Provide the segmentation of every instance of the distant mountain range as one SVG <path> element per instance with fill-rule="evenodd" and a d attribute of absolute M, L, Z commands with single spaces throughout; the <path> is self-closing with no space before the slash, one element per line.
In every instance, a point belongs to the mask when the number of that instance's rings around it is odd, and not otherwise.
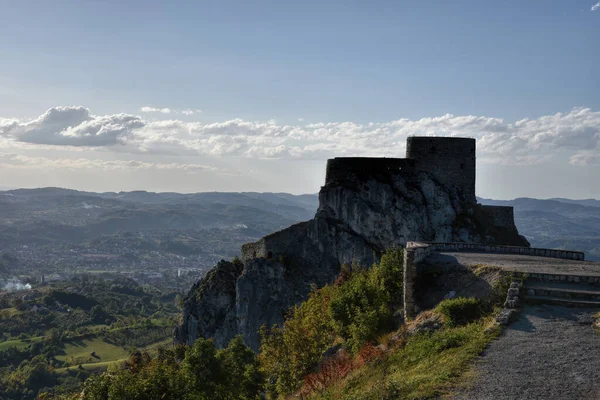
<path fill-rule="evenodd" d="M 227 237 L 227 232 L 238 232 L 242 229 L 246 238 L 258 238 L 297 222 L 307 220 L 313 217 L 318 207 L 318 198 L 317 194 L 295 195 L 284 193 L 266 193 L 246 192 L 238 193 L 212 192 L 185 194 L 168 192 L 160 193 L 141 191 L 96 193 L 57 188 L 7 190 L 0 192 L 0 250 L 15 245 L 51 245 L 55 243 L 79 243 L 96 239 L 102 236 L 132 232 L 166 230 L 191 230 L 200 231 L 219 230 L 221 238 Z M 600 201 L 595 199 L 575 200 L 560 198 L 547 199 L 519 198 L 512 200 L 497 200 L 478 198 L 479 203 L 491 205 L 506 205 L 515 207 L 515 220 L 520 232 L 528 238 L 534 247 L 565 248 L 585 251 L 588 259 L 600 260 Z M 232 235 L 231 243 L 222 243 L 234 254 L 239 250 L 238 235 Z"/>
<path fill-rule="evenodd" d="M 318 206 L 317 195 L 293 195 L 285 193 L 199 193 L 191 194 L 169 193 L 154 193 L 145 191 L 96 193 L 57 188 L 41 188 L 37 189 L 19 189 L 0 192 L 0 250 L 20 245 L 50 245 L 58 243 L 70 243 L 77 244 L 90 241 L 102 236 L 122 234 L 127 232 L 180 231 L 190 230 L 207 232 L 207 242 L 211 237 L 227 238 L 227 232 L 244 233 L 231 236 L 231 243 L 220 243 L 231 250 L 226 253 L 237 253 L 242 243 L 237 243 L 239 237 L 255 239 L 288 226 L 294 223 L 312 218 Z"/>

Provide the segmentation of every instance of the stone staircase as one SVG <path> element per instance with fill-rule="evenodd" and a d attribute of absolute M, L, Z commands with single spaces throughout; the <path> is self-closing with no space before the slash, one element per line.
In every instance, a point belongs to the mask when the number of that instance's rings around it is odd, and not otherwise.
<path fill-rule="evenodd" d="M 522 290 L 524 294 L 524 302 L 532 304 L 549 304 L 572 307 L 600 308 L 600 277 L 596 276 L 580 276 L 552 274 L 532 274 L 525 280 Z"/>

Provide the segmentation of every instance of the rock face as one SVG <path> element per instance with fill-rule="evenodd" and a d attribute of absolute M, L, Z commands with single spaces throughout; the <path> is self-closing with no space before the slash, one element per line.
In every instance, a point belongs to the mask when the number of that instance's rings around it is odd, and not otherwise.
<path fill-rule="evenodd" d="M 377 261 L 386 248 L 405 245 L 408 241 L 465 242 L 529 246 L 528 242 L 519 235 L 512 219 L 512 208 L 494 209 L 475 204 L 474 139 L 409 138 L 409 148 L 415 158 L 401 159 L 334 159 L 328 161 L 326 182 L 319 194 L 319 208 L 314 219 L 300 223 L 243 246 L 242 263 L 234 264 L 222 261 L 201 281 L 192 288 L 185 301 L 181 325 L 175 330 L 175 342 L 191 344 L 198 337 L 213 337 L 217 346 L 222 347 L 237 334 L 242 334 L 248 345 L 257 350 L 260 344 L 258 330 L 261 325 L 281 324 L 289 308 L 305 299 L 314 286 L 320 287 L 333 281 L 344 263 L 357 263 L 368 266 Z M 426 163 L 419 159 L 419 151 L 433 152 L 423 157 Z M 449 171 L 450 180 L 446 175 L 440 177 L 440 170 Z M 441 152 L 439 161 L 434 157 Z M 464 176 L 459 174 L 465 168 Z"/>
<path fill-rule="evenodd" d="M 211 332 L 217 346 L 222 347 L 226 346 L 231 332 L 237 330 L 236 312 L 235 308 L 236 300 L 236 282 L 243 269 L 243 264 L 239 262 L 231 262 L 221 261 L 208 273 L 204 279 L 193 285 L 184 301 L 182 324 L 175 329 L 174 337 L 175 343 L 185 343 L 192 345 L 200 332 Z"/>

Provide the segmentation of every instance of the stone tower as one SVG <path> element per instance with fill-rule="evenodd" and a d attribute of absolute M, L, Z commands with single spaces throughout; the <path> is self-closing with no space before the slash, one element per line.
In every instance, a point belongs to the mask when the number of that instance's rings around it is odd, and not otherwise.
<path fill-rule="evenodd" d="M 439 182 L 448 188 L 456 188 L 468 203 L 476 204 L 475 189 L 476 165 L 476 139 L 466 138 L 428 137 L 416 136 L 407 138 L 407 145 L 406 158 L 416 160 L 415 172 L 428 172 Z"/>

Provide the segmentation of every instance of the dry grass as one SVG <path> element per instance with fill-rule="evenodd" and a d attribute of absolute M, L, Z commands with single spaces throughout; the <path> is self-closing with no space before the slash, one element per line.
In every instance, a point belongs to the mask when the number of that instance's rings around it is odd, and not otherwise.
<path fill-rule="evenodd" d="M 486 274 L 489 274 L 499 272 L 503 269 L 497 266 L 485 264 L 476 264 L 474 265 L 469 267 L 473 272 L 476 276 L 480 277 Z"/>
<path fill-rule="evenodd" d="M 443 319 L 441 315 L 434 309 L 430 309 L 432 310 L 427 310 L 422 312 L 418 314 L 416 318 L 412 320 L 407 322 L 406 327 L 408 331 L 412 331 L 418 326 L 426 322 L 427 321 L 437 319 L 441 323 L 443 323 Z"/>
<path fill-rule="evenodd" d="M 334 383 L 314 398 L 337 399 L 406 399 L 429 398 L 445 396 L 460 387 L 464 387 L 473 381 L 474 373 L 472 369 L 472 363 L 498 334 L 498 329 L 489 329 L 493 324 L 493 317 L 486 317 L 476 322 L 456 328 L 446 328 L 430 334 L 420 334 L 409 337 L 406 346 L 387 352 L 384 357 L 375 362 L 368 363 L 350 372 L 348 376 Z M 420 318 L 433 317 L 430 312 Z"/>

